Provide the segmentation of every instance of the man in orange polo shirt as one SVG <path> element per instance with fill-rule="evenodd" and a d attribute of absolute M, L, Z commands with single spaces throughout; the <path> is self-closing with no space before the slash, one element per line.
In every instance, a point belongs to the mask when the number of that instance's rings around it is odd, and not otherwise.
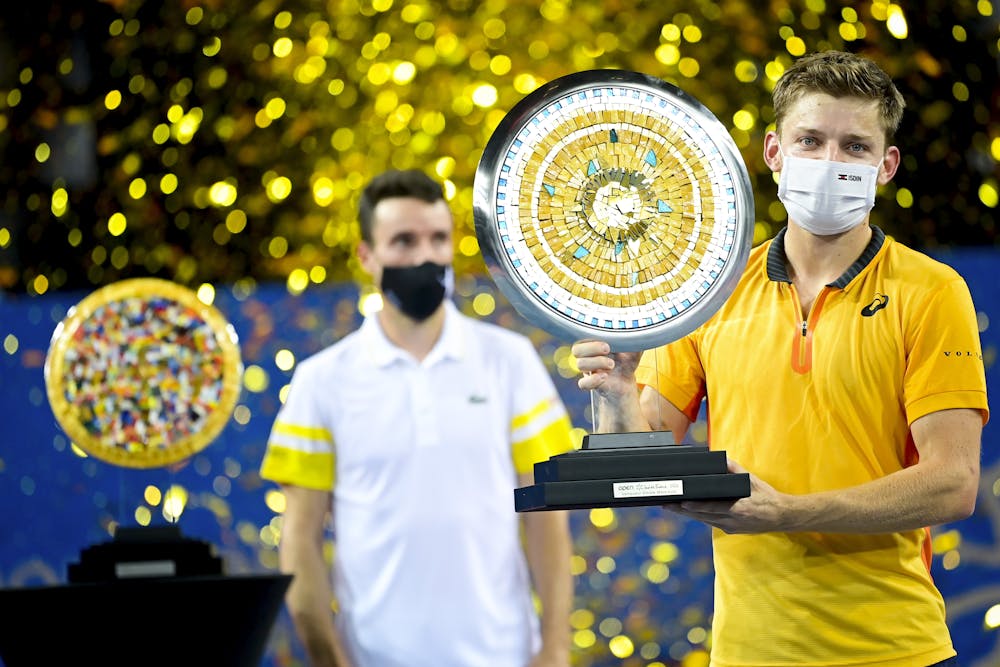
<path fill-rule="evenodd" d="M 712 526 L 716 579 L 711 662 L 714 667 L 866 665 L 916 667 L 956 663 L 942 598 L 931 579 L 929 526 L 966 518 L 973 511 L 978 487 L 981 431 L 988 415 L 984 368 L 974 308 L 965 281 L 952 269 L 898 243 L 868 223 L 876 188 L 894 178 L 901 152 L 891 143 L 905 104 L 889 77 L 870 60 L 847 53 L 827 52 L 800 58 L 786 71 L 773 92 L 776 128 L 765 136 L 764 160 L 780 177 L 778 192 L 790 222 L 775 238 L 754 250 L 735 292 L 710 320 L 687 337 L 644 354 L 612 354 L 604 341 L 578 341 L 573 350 L 581 370 L 580 388 L 595 391 L 599 425 L 611 431 L 670 430 L 679 443 L 707 399 L 711 448 L 727 450 L 731 471 L 751 473 L 751 496 L 735 501 L 682 502 L 670 509 Z"/>

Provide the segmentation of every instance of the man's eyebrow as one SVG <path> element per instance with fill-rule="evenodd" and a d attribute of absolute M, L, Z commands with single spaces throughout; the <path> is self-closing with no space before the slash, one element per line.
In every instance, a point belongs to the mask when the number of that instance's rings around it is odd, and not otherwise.
<path fill-rule="evenodd" d="M 817 136 L 825 138 L 829 136 L 826 132 L 815 128 L 801 127 L 797 127 L 793 128 L 793 134 Z M 843 136 L 843 139 L 847 141 L 854 141 L 864 143 L 871 143 L 876 140 L 876 136 L 853 133 L 849 133 Z"/>

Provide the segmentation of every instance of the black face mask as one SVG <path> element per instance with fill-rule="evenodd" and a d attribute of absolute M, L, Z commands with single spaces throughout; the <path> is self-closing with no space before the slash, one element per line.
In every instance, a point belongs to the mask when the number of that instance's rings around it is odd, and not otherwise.
<path fill-rule="evenodd" d="M 381 289 L 384 297 L 407 316 L 418 322 L 424 321 L 434 313 L 441 304 L 447 292 L 447 281 L 448 267 L 428 261 L 418 266 L 396 267 L 384 267 L 381 280 Z"/>

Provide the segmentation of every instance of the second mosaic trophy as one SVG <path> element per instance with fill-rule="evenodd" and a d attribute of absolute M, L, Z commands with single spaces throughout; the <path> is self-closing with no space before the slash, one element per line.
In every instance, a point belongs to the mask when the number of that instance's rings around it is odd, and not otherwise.
<path fill-rule="evenodd" d="M 641 73 L 616 70 L 594 70 L 570 74 L 540 87 L 514 106 L 492 134 L 477 169 L 474 194 L 475 231 L 490 274 L 500 290 L 526 320 L 563 340 L 602 339 L 617 352 L 649 349 L 679 339 L 706 321 L 730 296 L 748 260 L 754 222 L 753 198 L 746 167 L 728 131 L 704 105 L 672 84 Z M 736 498 L 749 495 L 749 475 L 727 473 L 725 452 L 694 445 L 676 446 L 670 433 L 607 433 L 595 422 L 594 433 L 584 438 L 583 448 L 536 464 L 533 485 L 514 490 L 516 511 L 661 504 L 685 499 Z"/>

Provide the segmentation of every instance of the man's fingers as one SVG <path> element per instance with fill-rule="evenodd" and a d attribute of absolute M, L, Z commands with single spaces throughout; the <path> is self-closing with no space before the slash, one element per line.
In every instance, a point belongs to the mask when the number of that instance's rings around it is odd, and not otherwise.
<path fill-rule="evenodd" d="M 584 341 L 578 341 L 574 343 L 571 349 L 573 355 L 578 358 L 604 356 L 610 354 L 610 347 L 606 342 L 595 340 L 586 340 Z"/>

